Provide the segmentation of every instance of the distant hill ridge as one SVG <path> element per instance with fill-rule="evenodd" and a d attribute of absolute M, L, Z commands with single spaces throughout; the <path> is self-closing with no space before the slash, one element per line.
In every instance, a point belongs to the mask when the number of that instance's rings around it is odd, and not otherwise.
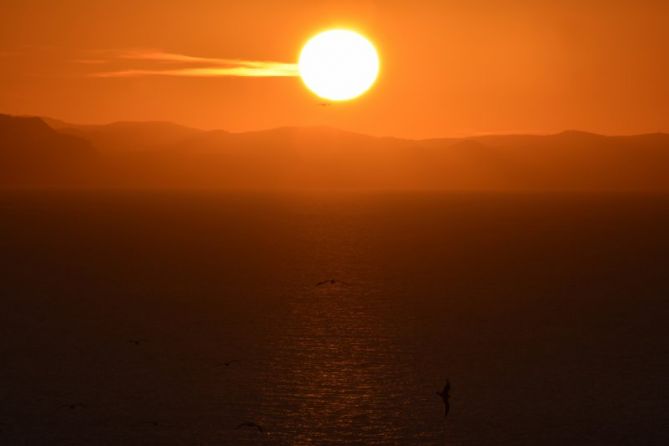
<path fill-rule="evenodd" d="M 96 148 L 102 150 L 145 150 L 155 148 L 181 140 L 202 131 L 168 122 L 157 121 L 143 122 L 120 121 L 101 125 L 78 125 L 48 118 L 42 118 L 50 127 L 61 133 L 80 137 L 86 139 Z"/>
<path fill-rule="evenodd" d="M 95 156 L 94 150 L 86 140 L 73 136 L 60 133 L 51 128 L 40 118 L 15 117 L 6 115 L 0 115 L 0 185 L 43 184 L 61 184 L 69 182 L 70 173 L 84 165 L 90 163 Z"/>
<path fill-rule="evenodd" d="M 324 127 L 289 127 L 242 133 L 198 130 L 165 122 L 120 122 L 104 125 L 77 125 L 51 119 L 0 115 L 0 184 L 62 183 L 81 186 L 142 187 L 297 188 L 402 189 L 537 191 L 554 190 L 669 191 L 669 135 L 660 133 L 630 136 L 606 136 L 571 130 L 552 135 L 497 135 L 421 140 L 376 137 Z"/>

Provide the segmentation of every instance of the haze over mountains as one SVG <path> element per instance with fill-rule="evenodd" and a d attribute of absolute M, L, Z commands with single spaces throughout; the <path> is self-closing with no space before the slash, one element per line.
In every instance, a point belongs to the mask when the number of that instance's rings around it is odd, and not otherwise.
<path fill-rule="evenodd" d="M 669 135 L 607 136 L 571 131 L 549 136 L 505 135 L 450 139 L 412 140 L 374 137 L 327 128 L 284 128 L 236 134 L 220 131 L 203 131 L 163 122 L 122 122 L 105 125 L 77 125 L 51 119 L 0 115 L 0 185 L 7 187 L 30 186 L 108 187 L 309 188 L 536 191 L 563 190 L 669 191 Z"/>

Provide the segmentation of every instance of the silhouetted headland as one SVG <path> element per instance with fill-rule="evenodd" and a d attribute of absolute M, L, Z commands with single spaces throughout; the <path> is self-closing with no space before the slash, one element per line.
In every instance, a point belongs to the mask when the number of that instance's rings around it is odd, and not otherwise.
<path fill-rule="evenodd" d="M 162 122 L 123 123 L 95 126 L 80 126 L 59 121 L 0 115 L 0 185 L 63 185 L 85 187 L 217 188 L 250 189 L 303 188 L 490 191 L 669 191 L 669 135 L 606 136 L 573 131 L 544 136 L 518 135 L 485 136 L 457 139 L 409 140 L 373 137 L 327 128 L 286 128 L 235 134 L 222 131 L 202 131 Z"/>

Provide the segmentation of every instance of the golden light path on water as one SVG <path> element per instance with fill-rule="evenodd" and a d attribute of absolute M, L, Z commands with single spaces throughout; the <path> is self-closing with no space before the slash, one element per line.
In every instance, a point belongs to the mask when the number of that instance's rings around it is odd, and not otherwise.
<path fill-rule="evenodd" d="M 0 375 L 6 387 L 0 412 L 1 444 L 246 445 L 496 445 L 542 444 L 620 444 L 624 438 L 639 438 L 641 444 L 667 444 L 666 429 L 657 415 L 666 404 L 667 355 L 657 355 L 666 348 L 666 262 L 669 203 L 664 197 L 630 198 L 448 194 L 325 194 L 292 196 L 176 192 L 94 191 L 85 193 L 55 192 L 47 197 L 29 192 L 1 196 L 4 232 L 13 234 L 3 245 L 13 262 L 5 262 L 8 312 L 0 312 L 1 325 L 11 336 L 0 337 L 0 348 L 9 358 Z M 448 419 L 436 394 L 448 376 L 454 386 Z M 247 419 L 260 424 L 265 431 L 235 428 Z M 631 267 L 644 276 L 643 284 L 622 274 Z M 617 391 L 622 379 L 630 397 L 622 401 Z M 610 424 L 612 407 L 622 415 Z"/>

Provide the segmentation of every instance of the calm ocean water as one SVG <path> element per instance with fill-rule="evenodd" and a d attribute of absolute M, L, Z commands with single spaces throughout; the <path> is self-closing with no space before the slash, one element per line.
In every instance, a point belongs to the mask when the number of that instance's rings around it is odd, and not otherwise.
<path fill-rule="evenodd" d="M 632 195 L 352 194 L 270 194 L 195 192 L 31 192 L 0 193 L 0 247 L 2 258 L 0 330 L 0 445 L 43 445 L 663 445 L 669 441 L 669 197 Z M 452 383 L 451 411 L 446 421 L 437 392 L 448 376 Z M 264 426 L 264 433 L 234 427 L 248 419 Z M 314 286 L 331 278 L 337 283 Z"/>

